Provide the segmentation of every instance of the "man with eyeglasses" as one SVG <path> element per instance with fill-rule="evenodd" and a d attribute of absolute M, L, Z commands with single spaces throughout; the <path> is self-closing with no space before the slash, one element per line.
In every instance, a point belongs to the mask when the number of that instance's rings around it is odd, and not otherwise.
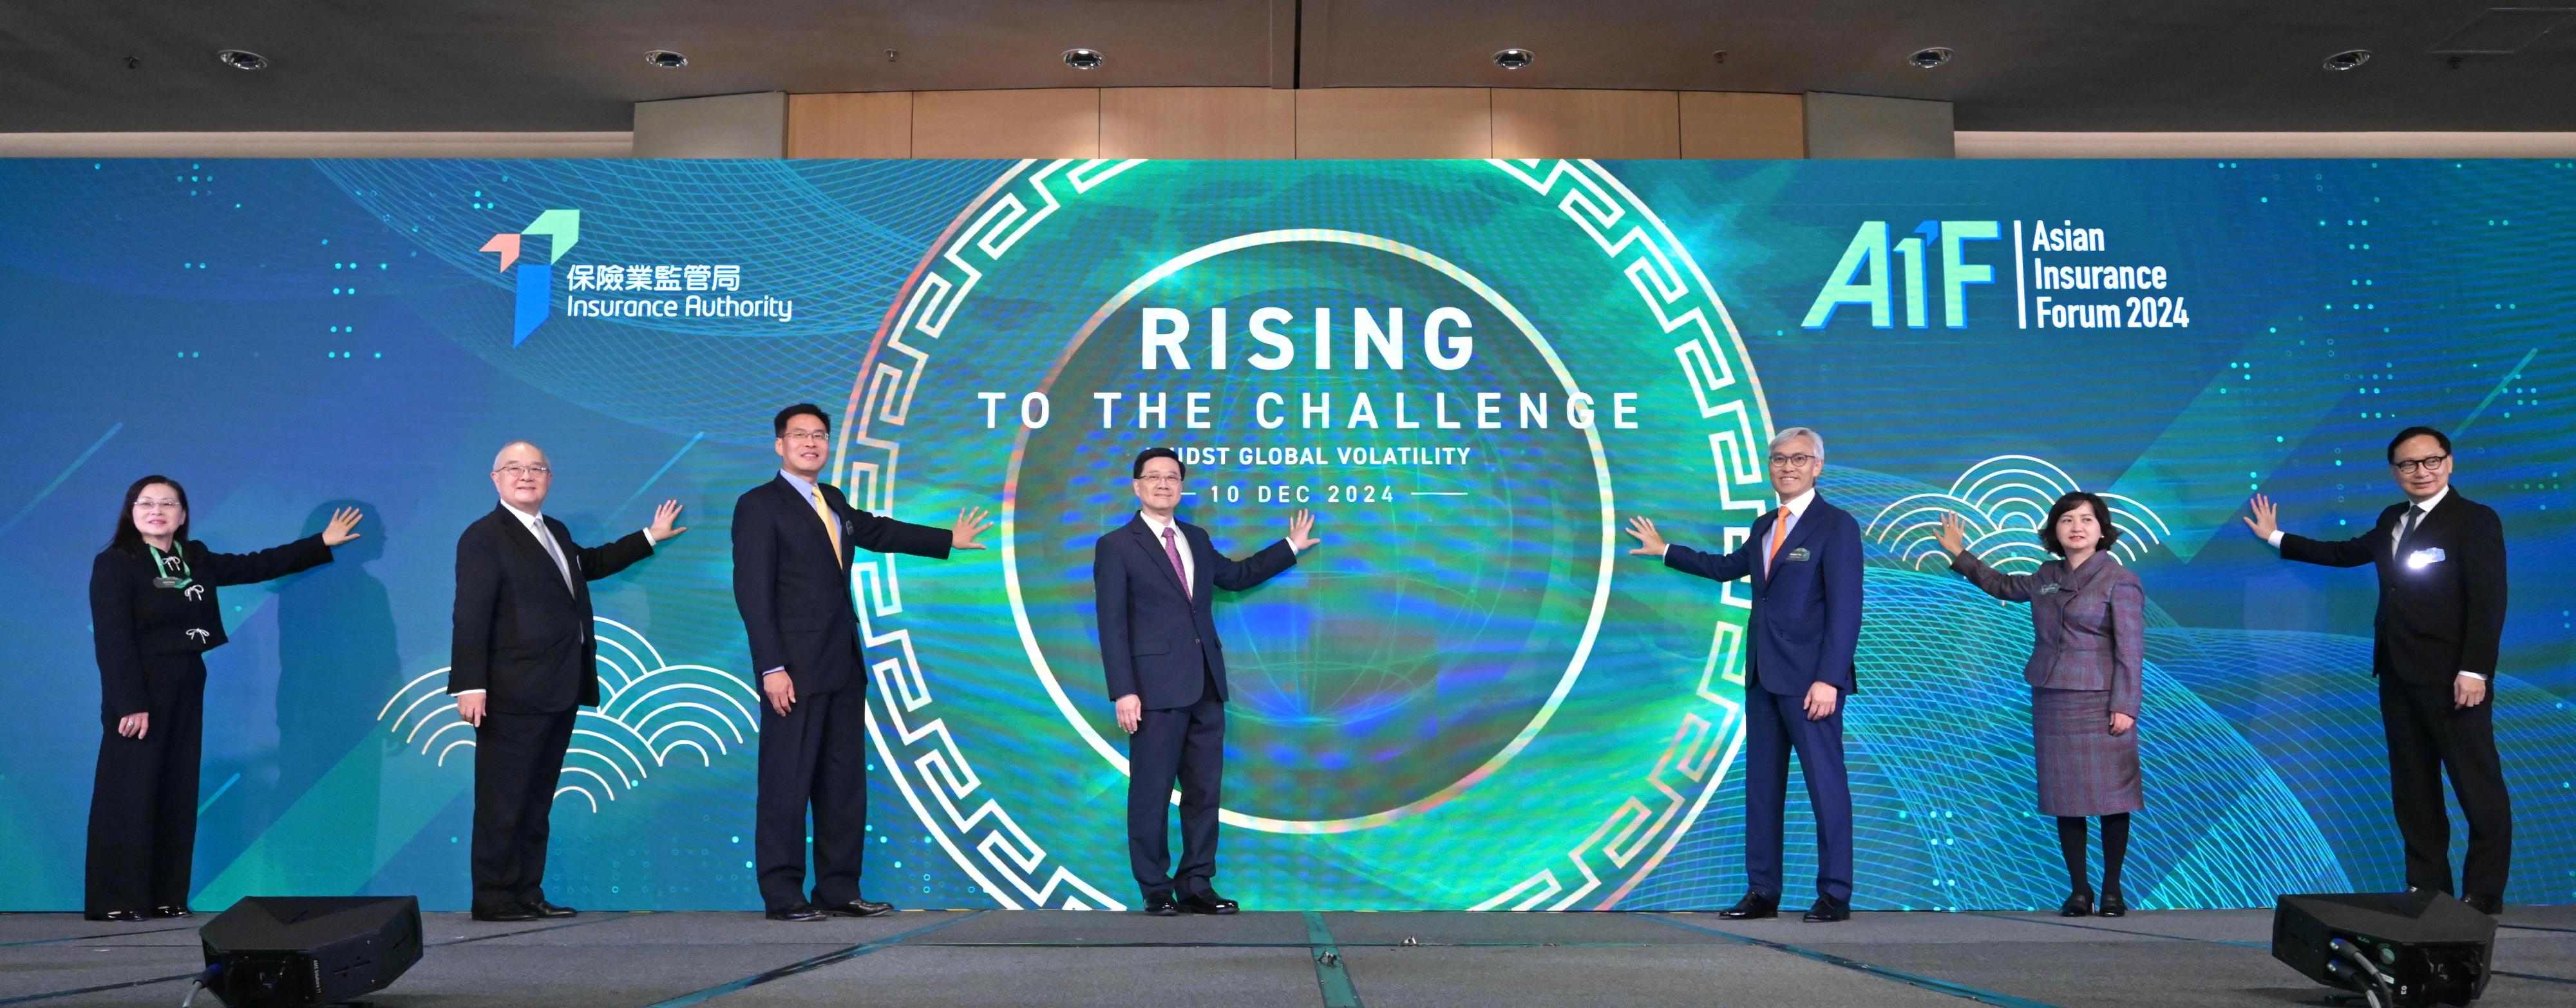
<path fill-rule="evenodd" d="M 770 921 L 811 922 L 832 916 L 873 917 L 893 911 L 890 903 L 864 900 L 859 886 L 866 826 L 865 673 L 850 571 L 857 549 L 944 559 L 954 550 L 985 550 L 977 537 L 991 525 L 982 509 L 963 509 L 950 529 L 903 522 L 854 508 L 838 488 L 820 480 L 832 447 L 829 422 L 819 406 L 801 402 L 774 415 L 775 450 L 784 464 L 776 477 L 739 497 L 732 523 L 735 599 L 746 628 L 762 701 L 755 828 L 755 858 L 758 886 Z M 805 885 L 809 834 L 815 878 L 809 899 Z"/>
<path fill-rule="evenodd" d="M 2493 734 L 2491 692 L 2500 649 L 2507 595 L 2506 552 L 2501 520 L 2493 509 L 2460 496 L 2450 486 L 2453 464 L 2451 440 L 2440 430 L 2416 425 L 2399 432 L 2386 449 L 2391 475 L 2408 502 L 2386 507 L 2370 531 L 2351 539 L 2324 542 L 2280 531 L 2276 506 L 2264 495 L 2254 496 L 2246 526 L 2290 560 L 2333 567 L 2376 566 L 2380 588 L 2374 626 L 2374 667 L 2391 766 L 2393 808 L 2403 845 L 2407 888 L 2454 892 L 2448 855 L 2449 825 L 2442 784 L 2446 771 L 2470 830 L 2461 885 L 2469 904 L 2490 915 L 2501 914 L 2510 860 L 2512 815 Z"/>
<path fill-rule="evenodd" d="M 1311 514 L 1302 508 L 1291 515 L 1288 535 L 1240 562 L 1217 551 L 1205 529 L 1176 519 L 1186 470 L 1174 449 L 1159 447 L 1143 450 L 1130 466 L 1140 510 L 1125 525 L 1097 539 L 1093 571 L 1100 650 L 1117 723 L 1129 735 L 1128 852 L 1147 915 L 1234 914 L 1240 907 L 1214 890 L 1228 684 L 1224 654 L 1211 614 L 1214 592 L 1249 590 L 1295 565 L 1301 552 L 1316 545 Z M 1172 793 L 1177 782 L 1183 849 L 1176 867 L 1169 856 L 1168 833 Z"/>
<path fill-rule="evenodd" d="M 1750 576 L 1752 590 L 1744 696 L 1747 895 L 1719 915 L 1730 920 L 1776 917 L 1783 890 L 1783 843 L 1787 774 L 1792 751 L 1803 771 L 1816 824 L 1819 896 L 1803 920 L 1827 924 L 1850 919 L 1853 829 L 1842 736 L 1843 697 L 1856 691 L 1856 650 L 1862 615 L 1862 540 L 1857 520 L 1816 494 L 1824 453 L 1821 434 L 1796 426 L 1777 433 L 1769 443 L 1769 475 L 1781 507 L 1756 519 L 1743 546 L 1726 554 L 1705 553 L 1663 540 L 1651 519 L 1636 515 L 1626 530 L 1642 543 L 1631 554 L 1660 558 L 1670 568 L 1721 582 Z"/>
<path fill-rule="evenodd" d="M 579 708 L 600 703 L 592 604 L 586 582 L 610 576 L 653 554 L 656 544 L 687 531 L 672 524 L 682 507 L 675 500 L 662 503 L 651 525 L 604 546 L 578 547 L 562 522 L 541 513 L 553 475 L 544 451 L 522 440 L 499 451 L 490 474 L 501 503 L 469 526 L 458 541 L 449 686 L 459 717 L 475 729 L 471 913 L 475 920 L 511 922 L 575 915 L 575 910 L 548 902 L 543 890 L 551 807 Z"/>

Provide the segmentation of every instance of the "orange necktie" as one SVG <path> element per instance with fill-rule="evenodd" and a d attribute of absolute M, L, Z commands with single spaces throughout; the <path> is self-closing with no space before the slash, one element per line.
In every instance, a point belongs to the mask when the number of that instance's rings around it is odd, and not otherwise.
<path fill-rule="evenodd" d="M 1774 527 L 1771 547 L 1766 557 L 1764 571 L 1768 574 L 1782 544 L 1785 540 L 1789 525 L 1794 515 L 1784 507 L 1780 511 Z"/>
<path fill-rule="evenodd" d="M 811 500 L 818 517 L 822 522 L 832 543 L 836 565 L 840 564 L 846 555 L 842 547 L 838 523 L 830 512 L 823 498 L 818 484 Z"/>

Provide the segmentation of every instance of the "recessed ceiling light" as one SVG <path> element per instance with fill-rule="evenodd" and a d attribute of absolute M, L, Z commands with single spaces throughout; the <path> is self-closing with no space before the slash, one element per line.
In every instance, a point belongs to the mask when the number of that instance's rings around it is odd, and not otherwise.
<path fill-rule="evenodd" d="M 1061 55 L 1062 61 L 1069 67 L 1079 70 L 1094 70 L 1100 68 L 1105 62 L 1105 55 L 1098 51 L 1086 48 L 1072 48 L 1064 51 Z"/>
<path fill-rule="evenodd" d="M 1522 69 L 1534 62 L 1535 55 L 1532 51 L 1522 48 L 1507 48 L 1494 53 L 1491 61 L 1498 67 L 1508 70 Z"/>
<path fill-rule="evenodd" d="M 2323 61 L 2323 68 L 2332 71 L 2347 71 L 2355 69 L 2369 61 L 2373 55 L 2371 51 L 2358 49 L 2335 53 Z"/>
<path fill-rule="evenodd" d="M 650 65 L 661 68 L 670 69 L 682 68 L 688 65 L 688 58 L 683 54 L 673 51 L 656 49 L 646 53 L 645 58 Z"/>
<path fill-rule="evenodd" d="M 219 50 L 216 55 L 219 61 L 238 70 L 253 71 L 264 69 L 269 65 L 268 59 L 258 54 L 236 49 Z"/>
<path fill-rule="evenodd" d="M 1929 70 L 1943 66 L 1953 58 L 1955 52 L 1947 47 L 1934 46 L 1918 50 L 1908 57 L 1908 62 L 1917 68 Z"/>
<path fill-rule="evenodd" d="M 1714 64 L 1722 64 L 1726 63 L 1728 54 L 1727 50 L 1716 50 L 1711 53 Z"/>

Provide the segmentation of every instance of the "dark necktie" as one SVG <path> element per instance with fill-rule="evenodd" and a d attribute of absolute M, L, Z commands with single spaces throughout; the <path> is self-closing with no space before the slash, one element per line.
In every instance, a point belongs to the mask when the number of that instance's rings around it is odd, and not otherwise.
<path fill-rule="evenodd" d="M 2409 509 L 2392 553 L 2402 552 L 2426 510 L 2420 505 L 2411 505 Z"/>

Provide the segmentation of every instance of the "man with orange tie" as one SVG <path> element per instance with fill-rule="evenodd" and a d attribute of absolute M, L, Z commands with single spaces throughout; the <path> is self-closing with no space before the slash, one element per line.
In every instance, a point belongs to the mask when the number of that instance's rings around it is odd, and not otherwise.
<path fill-rule="evenodd" d="M 1633 554 L 1660 557 L 1668 567 L 1721 582 L 1751 576 L 1752 592 L 1744 699 L 1747 895 L 1720 915 L 1732 920 L 1776 917 L 1781 896 L 1786 779 L 1792 751 L 1803 770 L 1818 831 L 1819 897 L 1803 920 L 1822 923 L 1848 920 L 1852 884 L 1852 814 L 1842 743 L 1843 696 L 1856 691 L 1855 655 L 1861 622 L 1863 541 L 1855 518 L 1820 498 L 1813 486 L 1823 467 L 1823 439 L 1813 430 L 1792 426 L 1770 439 L 1769 476 L 1782 506 L 1756 520 L 1744 545 L 1728 554 L 1710 554 L 1665 542 L 1650 519 L 1633 517 L 1627 531 L 1642 543 Z"/>
<path fill-rule="evenodd" d="M 856 548 L 945 559 L 952 549 L 982 550 L 977 538 L 990 525 L 981 509 L 963 510 L 950 530 L 902 522 L 852 508 L 838 488 L 819 482 L 831 449 L 828 419 L 815 404 L 797 404 L 774 417 L 775 449 L 784 464 L 777 477 L 738 498 L 732 526 L 735 596 L 744 621 L 762 696 L 754 852 L 759 886 L 769 920 L 816 921 L 831 916 L 873 917 L 893 910 L 889 903 L 864 900 L 859 889 L 867 799 L 864 726 L 866 679 L 849 572 Z M 815 881 L 809 899 L 805 886 L 809 804 Z"/>

